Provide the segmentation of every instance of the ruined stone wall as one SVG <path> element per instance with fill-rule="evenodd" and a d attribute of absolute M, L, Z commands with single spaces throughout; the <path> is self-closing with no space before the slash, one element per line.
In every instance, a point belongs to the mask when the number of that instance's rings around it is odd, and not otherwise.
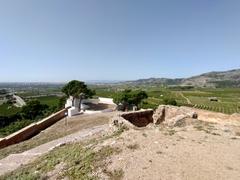
<path fill-rule="evenodd" d="M 30 124 L 30 125 L 0 140 L 0 148 L 3 148 L 8 146 L 14 144 L 21 142 L 30 138 L 37 134 L 43 130 L 47 128 L 58 121 L 64 117 L 65 117 L 65 113 L 67 112 L 67 108 L 66 108 L 38 122 Z"/>
<path fill-rule="evenodd" d="M 184 121 L 191 118 L 191 122 L 195 122 L 196 119 L 197 121 L 198 115 L 196 112 L 191 109 L 184 107 L 180 107 L 165 105 L 160 105 L 156 110 L 155 112 L 152 110 L 137 111 L 133 112 L 122 113 L 115 116 L 111 119 L 110 124 L 110 128 L 111 126 L 113 130 L 123 127 L 131 128 L 136 129 L 143 127 L 145 127 L 152 123 L 156 125 L 162 124 L 170 127 L 178 124 L 182 124 L 186 122 Z"/>
<path fill-rule="evenodd" d="M 138 111 L 126 113 L 122 114 L 121 117 L 122 117 L 137 127 L 144 127 L 151 123 L 153 123 L 153 110 L 147 110 L 145 111 Z"/>

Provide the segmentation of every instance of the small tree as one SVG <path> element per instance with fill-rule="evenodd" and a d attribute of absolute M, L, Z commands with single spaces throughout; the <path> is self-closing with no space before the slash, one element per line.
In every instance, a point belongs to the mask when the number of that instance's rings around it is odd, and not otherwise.
<path fill-rule="evenodd" d="M 63 96 L 59 99 L 58 104 L 58 109 L 60 109 L 64 108 L 67 98 L 67 96 Z"/>
<path fill-rule="evenodd" d="M 71 81 L 63 87 L 62 92 L 66 94 L 68 97 L 71 96 L 73 97 L 72 104 L 72 105 L 74 104 L 74 100 L 77 98 L 81 99 L 80 100 L 79 105 L 79 112 L 81 109 L 81 103 L 83 98 L 87 98 L 91 97 L 96 93 L 90 89 L 88 89 L 84 82 L 79 81 L 75 80 L 74 80 L 72 81 Z"/>
<path fill-rule="evenodd" d="M 26 105 L 22 107 L 22 112 L 21 110 L 22 115 L 24 118 L 33 120 L 37 118 L 39 116 L 40 116 L 44 115 L 45 111 L 49 108 L 48 105 L 42 104 L 37 100 L 32 100 L 34 101 L 28 101 Z"/>
<path fill-rule="evenodd" d="M 117 105 L 121 104 L 122 106 L 122 110 L 127 110 L 130 105 L 134 105 L 138 107 L 139 107 L 139 106 L 142 101 L 143 100 L 147 98 L 148 96 L 146 92 L 142 91 L 136 91 L 126 90 L 124 91 L 116 94 L 113 99 L 114 103 L 119 104 Z"/>

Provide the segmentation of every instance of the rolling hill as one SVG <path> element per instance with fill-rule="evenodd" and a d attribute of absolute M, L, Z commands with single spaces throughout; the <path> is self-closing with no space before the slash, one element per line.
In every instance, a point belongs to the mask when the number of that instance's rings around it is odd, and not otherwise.
<path fill-rule="evenodd" d="M 218 71 L 220 72 L 215 71 L 188 78 L 180 78 L 176 79 L 164 78 L 159 78 L 139 79 L 140 80 L 122 82 L 123 84 L 132 85 L 165 85 L 169 86 L 170 85 L 185 86 L 206 87 L 240 87 L 240 69 L 233 69 L 235 70 L 225 71 Z"/>

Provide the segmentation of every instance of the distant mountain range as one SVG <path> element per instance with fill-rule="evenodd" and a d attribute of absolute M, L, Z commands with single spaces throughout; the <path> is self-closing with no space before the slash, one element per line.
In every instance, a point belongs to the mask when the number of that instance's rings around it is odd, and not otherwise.
<path fill-rule="evenodd" d="M 170 86 L 183 86 L 206 87 L 240 87 L 240 69 L 233 69 L 235 70 L 223 71 L 215 71 L 188 78 L 177 78 L 173 79 L 169 78 L 154 78 L 142 79 L 130 81 L 109 81 L 111 80 L 105 81 L 101 80 L 89 81 L 85 82 L 89 85 L 121 85 L 140 86 L 144 86 L 148 85 L 153 86 L 157 85 Z M 61 88 L 65 83 L 58 83 L 36 82 L 15 82 L 17 83 L 9 82 L 10 83 L 4 82 L 0 82 L 0 89 L 9 88 L 15 88 L 19 89 L 24 88 L 43 88 L 50 87 Z"/>
<path fill-rule="evenodd" d="M 122 82 L 123 84 L 132 85 L 157 85 L 178 86 L 184 86 L 205 87 L 240 87 L 240 69 L 233 69 L 235 70 L 216 72 L 212 72 L 206 73 L 188 78 L 180 78 L 176 79 L 164 78 L 157 78 L 141 79 L 133 81 L 128 81 Z"/>

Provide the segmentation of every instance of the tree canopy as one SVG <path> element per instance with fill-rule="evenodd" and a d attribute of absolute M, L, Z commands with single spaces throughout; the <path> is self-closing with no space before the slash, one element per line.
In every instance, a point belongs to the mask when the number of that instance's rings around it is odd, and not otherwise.
<path fill-rule="evenodd" d="M 45 111 L 47 111 L 49 107 L 45 104 L 41 104 L 40 101 L 36 100 L 28 101 L 26 105 L 22 107 L 22 112 L 21 110 L 22 115 L 24 118 L 33 120 L 37 118 L 39 116 L 40 116 L 44 115 Z"/>
<path fill-rule="evenodd" d="M 84 82 L 80 81 L 74 80 L 72 81 L 71 81 L 62 88 L 62 92 L 66 94 L 68 96 L 73 96 L 75 98 L 79 98 L 82 92 L 84 95 L 84 96 L 88 98 L 89 97 L 91 97 L 96 93 L 90 89 L 89 90 L 87 86 Z"/>
<path fill-rule="evenodd" d="M 139 105 L 142 101 L 143 100 L 147 98 L 148 98 L 148 96 L 146 92 L 144 91 L 137 91 L 127 90 L 123 90 L 125 91 L 116 94 L 113 99 L 114 103 L 119 104 L 117 105 L 121 104 L 125 107 L 122 109 L 126 109 L 128 106 L 132 105 L 139 106 Z"/>

